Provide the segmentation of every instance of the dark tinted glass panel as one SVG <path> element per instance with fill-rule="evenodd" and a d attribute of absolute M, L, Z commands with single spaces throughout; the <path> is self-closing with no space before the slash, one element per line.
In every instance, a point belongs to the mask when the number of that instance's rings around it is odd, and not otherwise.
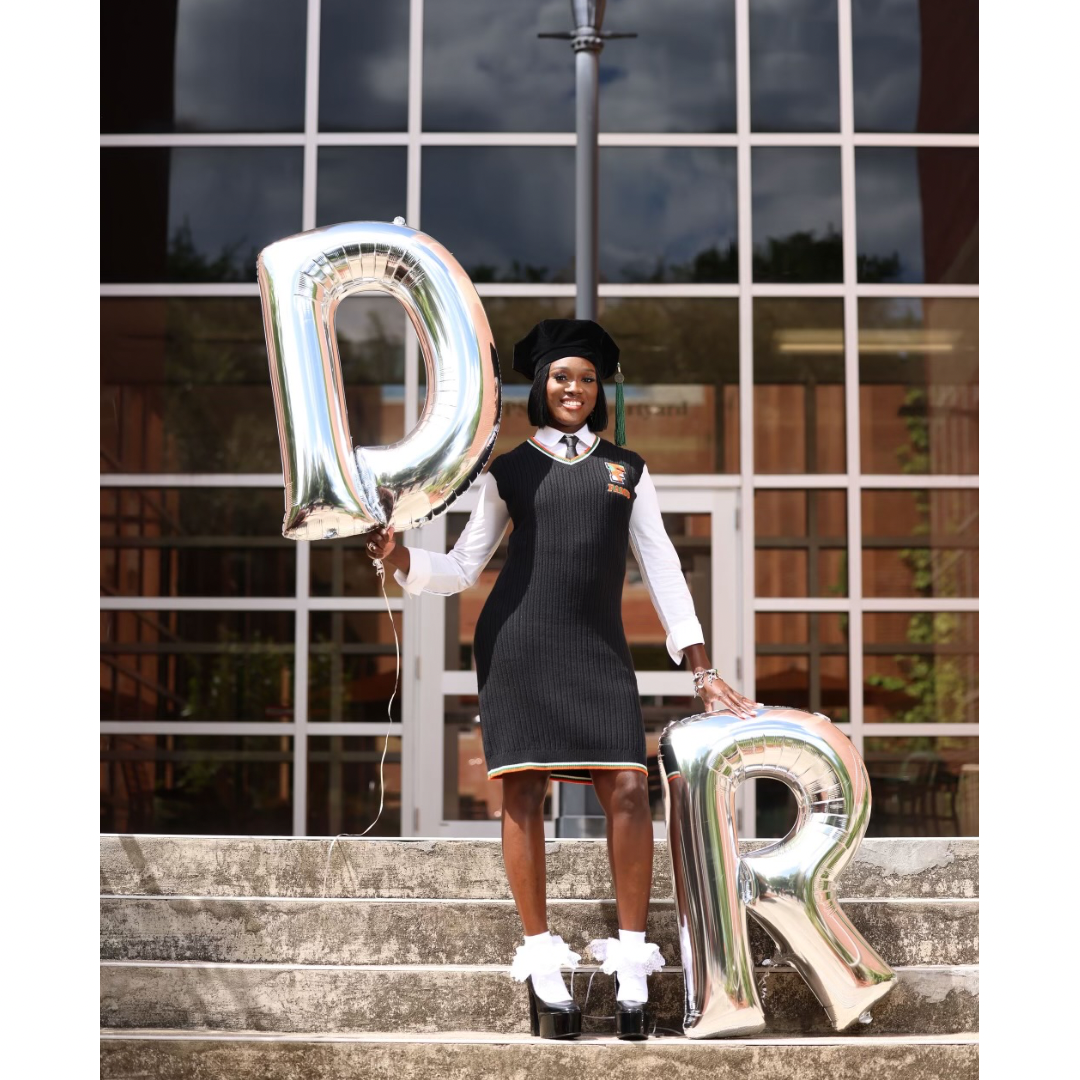
<path fill-rule="evenodd" d="M 382 596 L 380 584 L 371 560 L 365 553 L 366 535 L 337 539 L 331 544 L 313 545 L 310 554 L 311 578 L 311 595 L 316 596 Z M 400 596 L 402 591 L 393 575 L 393 567 L 386 564 L 385 590 L 388 596 Z"/>
<path fill-rule="evenodd" d="M 687 665 L 675 665 L 666 649 L 666 635 L 632 550 L 627 557 L 627 572 L 623 587 L 622 614 L 624 628 L 636 671 L 671 671 Z M 695 613 L 708 639 L 711 623 L 712 546 L 711 514 L 666 513 L 662 515 L 666 531 L 677 552 L 682 570 L 693 600 Z M 711 645 L 706 639 L 706 649 Z"/>
<path fill-rule="evenodd" d="M 978 737 L 868 737 L 864 739 L 863 755 L 871 783 L 873 807 L 867 832 L 869 836 L 978 836 L 979 756 Z"/>
<path fill-rule="evenodd" d="M 149 489 L 101 488 L 101 595 L 240 597 L 295 595 L 296 543 L 281 536 L 282 494 L 280 490 L 211 488 Z"/>
<path fill-rule="evenodd" d="M 383 0 L 322 0 L 319 77 L 319 126 L 321 131 L 405 131 L 407 123 L 409 2 L 387 3 Z"/>
<path fill-rule="evenodd" d="M 889 612 L 864 614 L 864 635 L 865 721 L 899 723 L 974 723 L 978 721 L 978 615 L 974 612 Z"/>
<path fill-rule="evenodd" d="M 750 0 L 750 69 L 752 130 L 763 132 L 837 131 L 839 127 L 839 90 L 837 0 Z"/>
<path fill-rule="evenodd" d="M 573 280 L 574 232 L 574 150 L 570 147 L 430 147 L 423 150 L 422 222 L 424 231 L 436 237 L 451 250 L 474 282 L 509 281 L 541 282 Z M 500 6 L 500 10 L 517 11 L 517 5 Z"/>
<path fill-rule="evenodd" d="M 756 699 L 767 705 L 786 706 L 826 714 L 834 723 L 846 722 L 850 719 L 849 702 L 848 618 L 847 614 L 770 612 L 756 614 Z"/>
<path fill-rule="evenodd" d="M 102 470 L 108 472 L 281 472 L 281 460 L 259 300 L 255 298 L 207 299 L 108 299 L 101 302 Z M 380 445 L 395 441 L 403 434 L 403 316 L 401 306 L 390 298 L 354 297 L 339 305 L 336 326 L 345 382 L 351 435 L 356 445 Z"/>
<path fill-rule="evenodd" d="M 978 354 L 978 301 L 974 299 L 889 299 L 859 299 L 860 422 L 863 473 L 972 474 L 978 473 L 979 393 Z"/>
<path fill-rule="evenodd" d="M 978 595 L 978 490 L 930 489 L 926 490 L 864 491 L 862 499 L 863 545 L 863 590 L 865 595 L 877 597 L 974 597 Z"/>
<path fill-rule="evenodd" d="M 292 720 L 294 631 L 294 615 L 284 612 L 101 611 L 101 720 L 150 721 L 257 721 Z"/>
<path fill-rule="evenodd" d="M 292 835 L 293 740 L 287 736 L 192 736 L 126 734 L 101 736 L 101 832 L 207 835 Z"/>
<path fill-rule="evenodd" d="M 946 133 L 975 133 L 978 129 L 978 0 L 955 0 L 927 3 L 916 0 L 852 0 L 855 129 L 861 131 Z"/>
<path fill-rule="evenodd" d="M 106 283 L 255 281 L 255 258 L 263 246 L 301 229 L 302 149 L 298 147 L 183 147 L 179 148 L 114 148 L 101 150 L 101 280 Z"/>
<path fill-rule="evenodd" d="M 447 764 L 444 768 L 443 813 L 444 820 L 486 820 L 499 819 L 502 813 L 501 800 L 503 783 L 488 780 L 478 716 L 478 706 L 476 697 L 448 696 L 445 700 L 443 756 Z M 550 784 L 545 804 L 545 816 L 550 816 Z"/>
<path fill-rule="evenodd" d="M 508 544 L 514 526 L 510 523 L 505 534 L 493 555 L 471 588 L 445 598 L 445 669 L 450 670 L 472 670 L 475 666 L 473 647 L 475 630 L 479 615 L 506 561 Z M 451 550 L 458 540 L 468 520 L 468 514 L 451 512 L 446 515 L 446 551 Z"/>
<path fill-rule="evenodd" d="M 619 344 L 624 377 L 626 423 L 630 445 L 645 457 L 653 474 L 735 472 L 739 469 L 738 386 L 738 308 L 736 300 L 683 298 L 600 299 L 597 316 Z M 513 345 L 541 319 L 574 317 L 574 299 L 518 298 L 485 298 L 484 304 L 507 381 L 503 388 L 503 415 L 495 455 L 512 449 L 535 432 L 526 414 L 530 383 L 510 371 Z M 614 437 L 614 383 L 605 385 L 609 423 L 603 435 L 610 440 Z"/>
<path fill-rule="evenodd" d="M 401 693 L 394 694 L 396 666 L 395 655 L 395 629 L 387 614 L 376 612 L 317 612 L 310 615 L 309 718 L 313 721 L 399 722 L 401 718 Z M 402 634 L 402 612 L 393 615 L 399 642 Z M 394 697 L 388 716 L 387 704 L 393 693 Z"/>
<path fill-rule="evenodd" d="M 480 730 L 477 699 L 475 695 L 445 696 L 443 760 L 447 763 L 444 772 L 443 796 L 444 802 L 443 815 L 446 820 L 498 820 L 502 814 L 502 783 L 488 780 Z M 543 806 L 544 817 L 551 821 L 553 784 L 549 784 Z"/>
<path fill-rule="evenodd" d="M 401 836 L 401 738 L 397 736 L 359 737 L 313 737 L 309 738 L 308 771 L 308 834 L 314 836 L 336 836 L 341 833 L 360 834 L 379 818 L 367 836 Z M 380 816 L 380 761 L 385 798 Z"/>
<path fill-rule="evenodd" d="M 738 307 L 736 299 L 602 299 L 598 306 L 598 318 L 619 344 L 624 379 L 627 436 L 629 444 L 646 459 L 652 474 L 737 472 L 739 468 L 738 385 Z M 609 428 L 604 437 L 614 439 L 614 383 L 605 387 L 609 411 Z"/>
<path fill-rule="evenodd" d="M 317 226 L 349 221 L 391 221 L 397 216 L 405 216 L 407 152 L 404 147 L 322 147 L 318 153 Z"/>
<path fill-rule="evenodd" d="M 653 821 L 663 821 L 665 816 L 662 783 L 659 773 L 658 754 L 660 737 L 664 729 L 670 722 L 693 715 L 701 711 L 701 700 L 695 696 L 672 696 L 651 695 L 640 698 L 645 731 L 646 747 L 646 760 L 648 771 L 648 790 L 651 813 Z"/>
<path fill-rule="evenodd" d="M 796 283 L 801 282 L 841 282 L 843 275 L 840 154 L 835 147 L 755 147 L 752 151 L 753 276 L 756 282 Z"/>
<path fill-rule="evenodd" d="M 793 473 L 842 473 L 846 471 L 844 382 L 843 303 L 838 299 L 759 299 L 754 300 L 754 418 L 755 471 L 760 474 Z"/>
<path fill-rule="evenodd" d="M 537 39 L 538 32 L 567 31 L 570 21 L 568 6 L 560 0 L 545 0 L 541 3 L 509 4 L 502 0 L 458 0 L 454 3 L 427 3 L 424 12 L 423 127 L 430 131 L 568 131 L 574 128 L 574 56 L 567 41 Z"/>
<path fill-rule="evenodd" d="M 978 150 L 963 148 L 938 148 L 860 147 L 856 149 L 856 196 L 858 247 L 858 277 L 860 282 L 978 283 Z"/>
<path fill-rule="evenodd" d="M 600 129 L 606 131 L 649 132 L 733 132 L 736 126 L 734 0 L 672 0 L 660 5 L 651 0 L 622 0 L 608 7 L 603 29 L 615 32 L 637 32 L 638 39 L 608 42 L 600 56 Z M 562 77 L 573 81 L 572 71 Z"/>
<path fill-rule="evenodd" d="M 306 36 L 306 0 L 185 0 L 105 0 L 101 5 L 101 124 L 105 133 L 182 132 L 256 132 L 303 131 Z"/>
<path fill-rule="evenodd" d="M 734 282 L 738 281 L 736 155 L 735 149 L 705 148 L 604 148 L 600 155 L 600 276 L 602 281 L 655 282 Z"/>
<path fill-rule="evenodd" d="M 762 597 L 822 597 L 847 596 L 846 492 L 834 490 L 785 490 L 757 490 L 754 503 L 755 551 L 755 595 Z"/>

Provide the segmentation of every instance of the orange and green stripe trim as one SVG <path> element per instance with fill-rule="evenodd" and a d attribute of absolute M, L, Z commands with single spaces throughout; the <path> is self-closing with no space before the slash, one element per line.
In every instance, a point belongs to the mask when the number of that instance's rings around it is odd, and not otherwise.
<path fill-rule="evenodd" d="M 567 465 L 572 465 L 585 459 L 594 451 L 599 444 L 600 439 L 596 437 L 587 450 L 571 459 L 568 459 L 545 446 L 533 437 L 529 437 L 528 442 L 542 452 L 555 460 Z"/>
<path fill-rule="evenodd" d="M 537 769 L 554 773 L 566 770 L 620 769 L 624 770 L 628 769 L 640 771 L 647 774 L 647 767 L 638 762 L 625 762 L 621 763 L 603 762 L 528 762 L 498 768 L 488 771 L 488 780 L 497 779 L 508 773 Z M 590 780 L 574 780 L 570 782 L 590 783 Z"/>

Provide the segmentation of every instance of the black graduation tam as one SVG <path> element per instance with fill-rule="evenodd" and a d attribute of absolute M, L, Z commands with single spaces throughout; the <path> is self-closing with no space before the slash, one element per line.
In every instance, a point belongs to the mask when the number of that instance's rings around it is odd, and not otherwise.
<path fill-rule="evenodd" d="M 619 348 L 607 332 L 594 321 L 571 319 L 548 319 L 538 323 L 514 348 L 513 368 L 531 380 L 539 367 L 562 358 L 576 356 L 590 360 L 594 365 L 600 378 L 609 378 L 615 373 L 619 357 Z"/>

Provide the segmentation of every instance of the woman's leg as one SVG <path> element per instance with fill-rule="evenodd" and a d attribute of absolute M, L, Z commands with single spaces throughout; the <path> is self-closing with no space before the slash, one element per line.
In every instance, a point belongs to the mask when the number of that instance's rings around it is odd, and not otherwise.
<path fill-rule="evenodd" d="M 592 770 L 594 788 L 607 817 L 608 844 L 618 911 L 619 927 L 624 930 L 645 931 L 652 877 L 653 855 L 653 826 L 648 796 L 648 782 L 646 773 L 636 770 Z"/>
<path fill-rule="evenodd" d="M 548 785 L 548 773 L 540 770 L 524 770 L 502 776 L 503 792 L 501 825 L 503 858 L 509 884 L 527 937 L 547 931 L 545 847 L 543 805 Z"/>

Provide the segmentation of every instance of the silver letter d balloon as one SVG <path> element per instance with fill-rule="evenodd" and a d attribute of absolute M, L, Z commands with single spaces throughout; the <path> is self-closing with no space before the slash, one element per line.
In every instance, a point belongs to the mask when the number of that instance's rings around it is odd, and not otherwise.
<path fill-rule="evenodd" d="M 334 225 L 291 236 L 267 246 L 258 257 L 258 277 L 285 482 L 284 536 L 303 541 L 349 536 L 389 523 L 399 530 L 418 526 L 445 510 L 472 483 L 487 461 L 496 440 L 501 412 L 501 386 L 495 346 L 484 310 L 470 279 L 448 250 L 433 238 L 396 222 L 364 221 Z M 352 447 L 334 318 L 339 302 L 355 293 L 386 293 L 401 302 L 418 336 L 426 370 L 427 398 L 418 422 L 402 441 L 380 447 Z"/>
<path fill-rule="evenodd" d="M 747 936 L 747 911 L 762 925 L 815 994 L 836 1030 L 844 1030 L 894 987 L 895 974 L 845 916 L 836 899 L 835 878 L 854 855 L 869 822 L 870 794 L 867 770 L 852 743 L 823 716 L 785 708 L 767 708 L 745 721 L 723 713 L 698 714 L 669 724 L 660 738 L 660 763 L 685 986 L 684 1034 L 694 1038 L 755 1034 L 766 1025 Z M 740 781 L 752 778 L 776 778 L 795 792 L 799 815 L 790 833 L 778 842 L 740 857 L 735 822 L 735 792 Z"/>

